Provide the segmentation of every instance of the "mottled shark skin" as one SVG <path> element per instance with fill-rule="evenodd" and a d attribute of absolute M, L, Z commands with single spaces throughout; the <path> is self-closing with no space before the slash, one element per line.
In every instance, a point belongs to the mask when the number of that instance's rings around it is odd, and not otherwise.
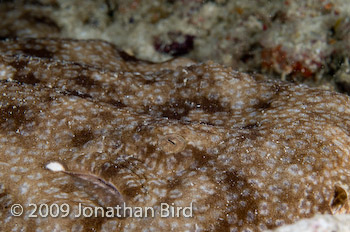
<path fill-rule="evenodd" d="M 173 60 L 159 64 L 136 60 L 106 42 L 89 40 L 20 39 L 0 41 L 0 231 L 235 231 L 244 232 L 270 229 L 321 213 L 326 214 L 349 213 L 350 173 L 350 101 L 348 97 L 337 93 L 274 81 L 268 81 L 259 76 L 253 77 L 210 62 L 197 64 L 185 59 Z M 155 217 L 136 217 L 127 213 L 118 217 L 105 217 L 100 214 L 95 217 L 76 217 L 80 204 L 87 207 L 100 207 L 104 209 L 118 205 L 130 207 L 154 207 Z M 66 217 L 29 217 L 33 209 L 29 204 L 69 205 L 71 213 Z M 160 217 L 160 203 L 183 207 L 193 206 L 192 217 Z M 17 218 L 10 213 L 12 204 L 22 204 L 25 212 Z"/>

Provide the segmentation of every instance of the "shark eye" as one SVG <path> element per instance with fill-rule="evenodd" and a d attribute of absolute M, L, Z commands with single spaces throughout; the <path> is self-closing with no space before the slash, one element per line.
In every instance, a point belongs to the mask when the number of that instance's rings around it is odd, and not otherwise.
<path fill-rule="evenodd" d="M 340 186 L 336 185 L 335 186 L 334 195 L 330 205 L 330 207 L 332 214 L 334 214 L 345 213 L 342 211 L 346 211 L 346 208 L 349 208 L 348 201 L 348 195 L 345 189 Z"/>
<path fill-rule="evenodd" d="M 169 134 L 164 136 L 159 140 L 158 145 L 164 152 L 169 153 L 177 153 L 182 151 L 185 147 L 186 143 L 185 144 L 185 140 L 182 136 L 175 134 Z"/>

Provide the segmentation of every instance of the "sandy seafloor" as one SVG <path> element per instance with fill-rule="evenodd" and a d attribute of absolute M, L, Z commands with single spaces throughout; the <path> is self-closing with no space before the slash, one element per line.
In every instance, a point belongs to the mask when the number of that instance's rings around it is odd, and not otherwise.
<path fill-rule="evenodd" d="M 22 1 L 0 0 L 0 39 L 19 37 L 39 37 L 89 39 L 102 39 L 113 43 L 129 54 L 141 59 L 158 62 L 181 56 L 188 57 L 196 61 L 204 61 L 211 60 L 248 73 L 260 73 L 272 78 L 277 78 L 350 94 L 350 0 L 203 0 L 53 0 L 32 0 Z M 345 216 L 340 219 L 331 217 L 303 222 L 279 231 L 350 231 L 350 216 Z M 335 227 L 328 227 L 333 223 Z"/>

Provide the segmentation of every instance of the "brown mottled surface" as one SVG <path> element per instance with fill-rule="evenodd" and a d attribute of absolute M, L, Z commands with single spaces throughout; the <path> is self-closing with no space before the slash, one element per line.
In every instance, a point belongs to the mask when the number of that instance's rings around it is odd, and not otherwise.
<path fill-rule="evenodd" d="M 0 206 L 0 230 L 5 231 L 33 231 L 41 229 L 47 231 L 140 231 L 146 228 L 150 231 L 259 231 L 272 228 L 320 213 L 349 213 L 350 153 L 350 102 L 348 97 L 337 93 L 266 80 L 262 77 L 252 77 L 212 63 L 195 64 L 185 59 L 159 64 L 137 61 L 104 42 L 96 41 L 19 39 L 0 41 Z M 88 217 L 29 218 L 29 204 L 59 204 L 68 203 L 73 214 L 79 205 L 108 207 L 125 202 L 128 207 L 154 207 L 157 213 L 161 202 L 186 207 L 193 204 L 193 217 L 161 218 L 159 214 L 152 218 L 136 218 L 124 214 L 122 218 Z M 19 218 L 11 215 L 10 206 L 16 202 L 25 206 L 25 214 Z M 66 171 L 53 172 L 46 166 L 53 162 L 59 162 Z"/>

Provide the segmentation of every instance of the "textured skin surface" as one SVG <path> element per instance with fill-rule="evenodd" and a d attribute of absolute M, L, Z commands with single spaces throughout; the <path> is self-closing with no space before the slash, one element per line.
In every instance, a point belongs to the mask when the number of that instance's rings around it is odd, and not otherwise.
<path fill-rule="evenodd" d="M 5 231 L 96 231 L 161 231 L 258 231 L 269 229 L 320 213 L 349 213 L 350 102 L 348 97 L 337 93 L 266 80 L 262 77 L 253 77 L 213 63 L 195 64 L 187 60 L 173 60 L 159 65 L 135 60 L 105 42 L 94 41 L 20 39 L 0 41 L 0 209 L 0 230 Z M 126 215 L 121 218 L 85 217 L 29 218 L 29 203 L 42 204 L 69 204 L 72 212 L 77 212 L 79 205 L 108 207 L 123 203 L 131 207 L 155 207 L 156 217 L 137 218 Z M 166 203 L 184 207 L 193 205 L 193 217 L 160 218 L 159 203 Z M 11 216 L 10 205 L 18 202 L 25 206 L 25 214 L 20 217 Z M 54 172 L 45 167 L 52 162 L 60 163 L 65 171 Z"/>

